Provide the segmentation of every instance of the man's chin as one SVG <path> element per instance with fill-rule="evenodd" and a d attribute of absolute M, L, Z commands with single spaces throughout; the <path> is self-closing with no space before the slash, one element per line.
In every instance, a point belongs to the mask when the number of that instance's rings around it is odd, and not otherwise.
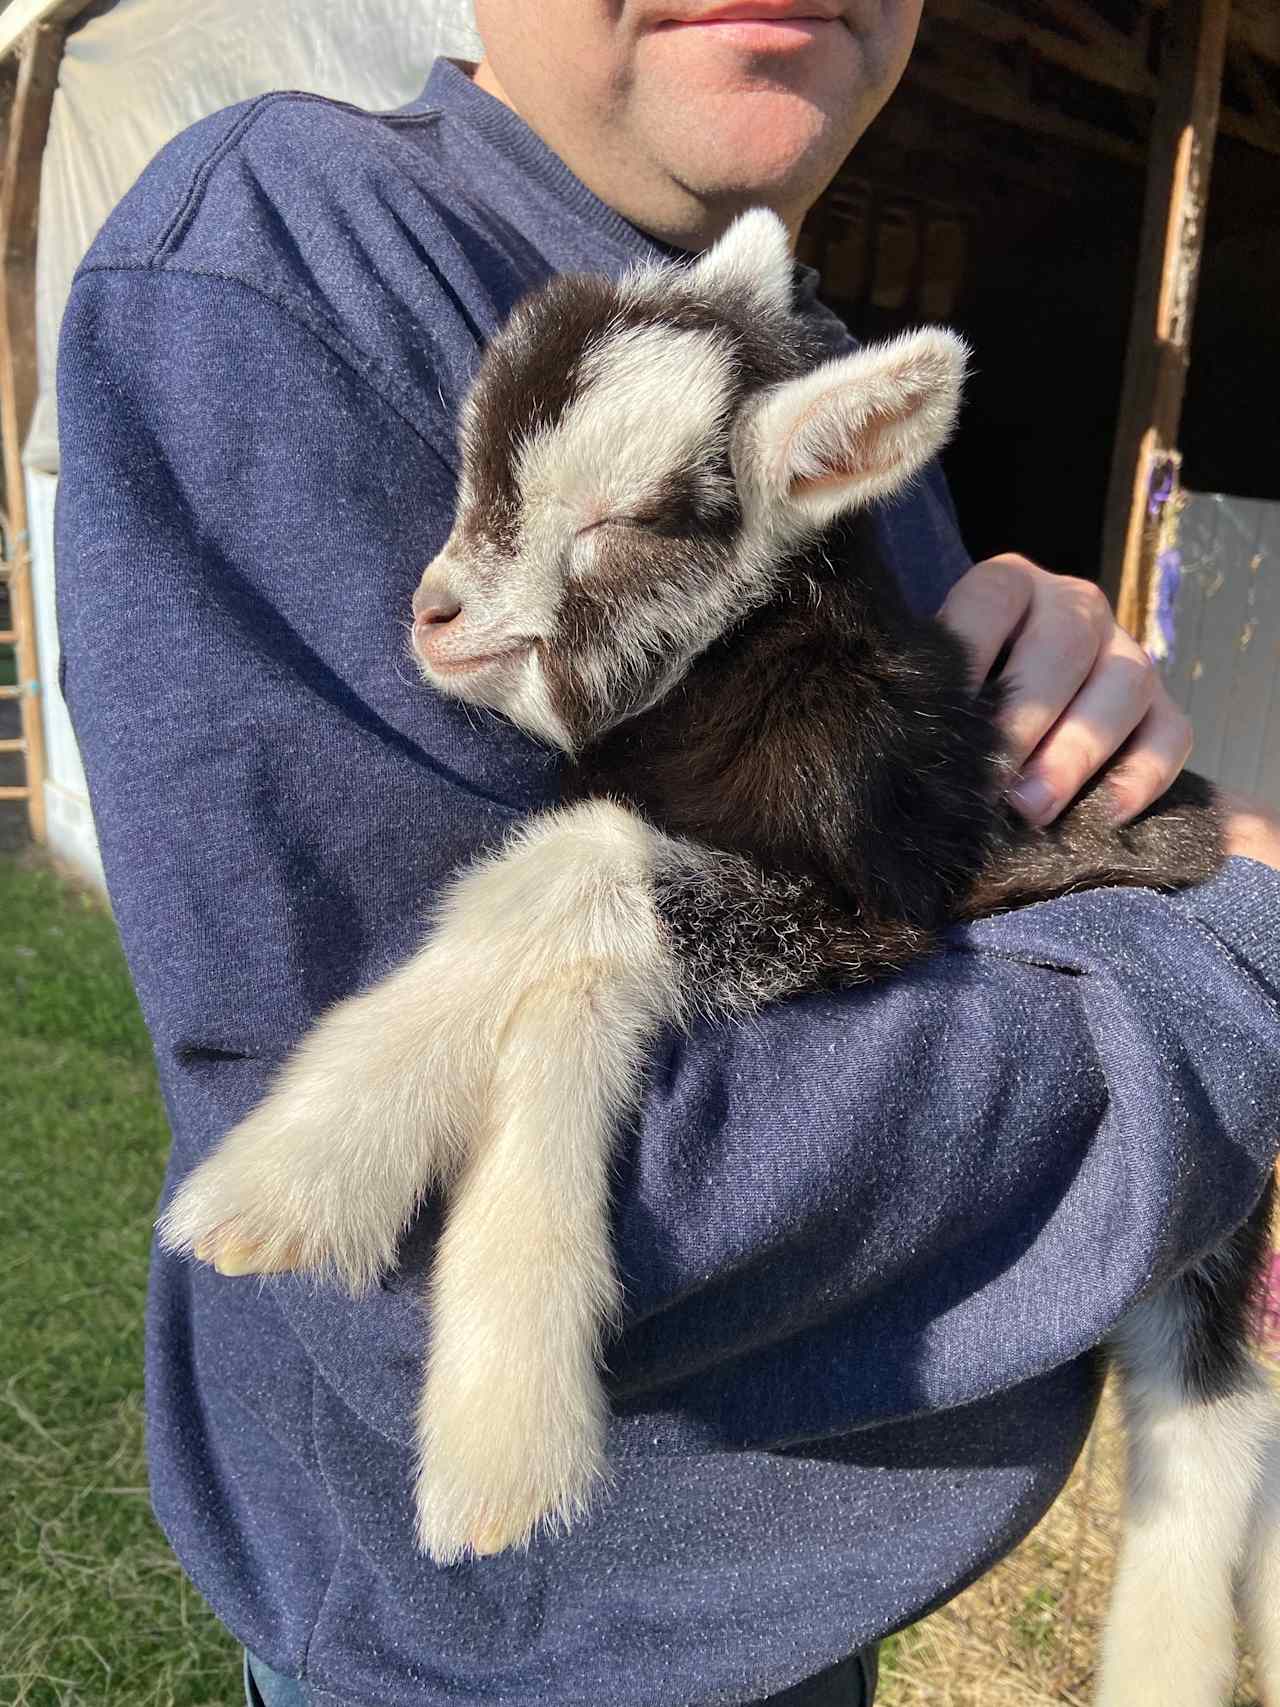
<path fill-rule="evenodd" d="M 636 94 L 646 91 L 641 110 L 654 133 L 650 142 L 689 187 L 709 190 L 716 184 L 767 194 L 824 172 L 828 178 L 854 145 L 876 103 L 862 86 L 864 69 L 856 41 L 842 23 L 822 27 L 836 32 L 836 40 L 824 51 L 807 47 L 803 53 L 753 58 L 712 42 L 687 46 L 650 40 L 646 46 L 643 84 L 637 79 Z"/>
<path fill-rule="evenodd" d="M 721 118 L 700 101 L 698 115 L 689 113 L 683 128 L 664 139 L 663 153 L 674 178 L 699 197 L 739 196 L 747 207 L 761 202 L 780 209 L 796 203 L 809 204 L 832 177 L 856 140 L 857 130 L 845 123 L 838 125 L 823 111 L 789 96 L 763 96 L 745 106 L 740 96 Z"/>

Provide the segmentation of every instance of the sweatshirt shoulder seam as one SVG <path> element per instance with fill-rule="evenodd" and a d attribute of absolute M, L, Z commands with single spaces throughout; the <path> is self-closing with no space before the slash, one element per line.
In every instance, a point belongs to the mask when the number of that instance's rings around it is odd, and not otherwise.
<path fill-rule="evenodd" d="M 406 400 L 395 395 L 398 388 L 377 360 L 351 341 L 338 326 L 304 305 L 241 275 L 212 269 L 198 269 L 144 261 L 130 263 L 108 262 L 83 266 L 77 280 L 112 274 L 149 276 L 155 278 L 176 277 L 231 286 L 249 292 L 285 317 L 339 360 L 433 455 L 452 478 L 457 472 L 445 448 L 423 429 Z"/>
<path fill-rule="evenodd" d="M 246 134 L 268 106 L 292 103 L 325 106 L 374 117 L 379 121 L 408 128 L 416 124 L 433 125 L 442 117 L 440 109 L 430 108 L 415 112 L 396 110 L 368 115 L 358 107 L 304 91 L 277 90 L 267 92 L 253 99 L 228 130 L 201 159 L 194 169 L 186 189 L 148 257 L 154 262 L 163 262 L 176 247 L 191 225 L 210 180 L 221 161 L 238 147 Z"/>
<path fill-rule="evenodd" d="M 1194 898 L 1198 885 L 1175 896 L 1176 911 L 1192 925 L 1217 953 L 1223 956 L 1240 972 L 1251 980 L 1274 1007 L 1280 1007 L 1280 990 L 1270 973 L 1270 969 L 1259 966 L 1246 949 L 1242 949 L 1221 932 L 1212 918 L 1207 919 L 1197 910 Z"/>
<path fill-rule="evenodd" d="M 196 165 L 187 188 L 153 248 L 149 260 L 159 263 L 176 244 L 194 216 L 208 181 L 219 162 L 236 147 L 244 134 L 255 121 L 265 106 L 280 98 L 278 94 L 268 93 L 254 99 L 230 128 Z"/>
<path fill-rule="evenodd" d="M 412 113 L 393 108 L 389 113 L 369 113 L 345 101 L 331 101 L 328 96 L 317 96 L 304 89 L 271 89 L 252 100 L 230 128 L 201 159 L 150 254 L 151 261 L 161 261 L 177 247 L 200 207 L 201 198 L 219 164 L 238 146 L 266 108 L 291 102 L 342 109 L 392 126 L 435 125 L 442 115 L 439 108 L 427 108 Z"/>

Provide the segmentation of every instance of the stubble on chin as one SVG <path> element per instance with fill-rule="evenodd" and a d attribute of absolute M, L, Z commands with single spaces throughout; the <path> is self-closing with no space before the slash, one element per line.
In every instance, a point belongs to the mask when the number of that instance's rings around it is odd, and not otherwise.
<path fill-rule="evenodd" d="M 802 64 L 735 63 L 729 55 L 689 55 L 700 64 L 640 67 L 663 75 L 633 75 L 628 91 L 628 125 L 642 133 L 638 141 L 686 190 L 701 197 L 732 196 L 749 205 L 753 199 L 809 205 L 836 172 L 879 104 L 867 86 L 856 42 L 850 41 L 844 65 L 820 67 L 820 76 Z"/>

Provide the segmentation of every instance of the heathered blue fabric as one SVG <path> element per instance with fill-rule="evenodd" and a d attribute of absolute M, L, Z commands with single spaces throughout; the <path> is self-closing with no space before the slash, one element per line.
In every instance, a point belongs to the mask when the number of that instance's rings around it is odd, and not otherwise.
<path fill-rule="evenodd" d="M 525 1554 L 437 1570 L 411 1546 L 409 1421 L 428 1329 L 419 1295 L 440 1213 L 428 1211 L 386 1287 L 358 1303 L 298 1280 L 233 1280 L 157 1255 L 148 1312 L 148 1406 L 154 1506 L 188 1572 L 237 1635 L 278 1672 L 306 1678 L 319 1707 L 535 1701 L 554 1707 L 713 1707 L 780 1691 L 950 1595 L 1014 1543 L 1052 1500 L 1080 1447 L 1097 1394 L 1093 1348 L 1133 1300 L 1244 1217 L 1274 1157 L 1280 1089 L 1280 877 L 1236 860 L 1213 882 L 1178 900 L 1143 892 L 1085 894 L 955 932 L 946 951 L 884 987 L 781 1004 L 753 1025 L 666 1039 L 619 1168 L 615 1230 L 628 1294 L 627 1330 L 614 1351 L 616 1493 L 594 1520 Z M 596 200 L 513 115 L 442 62 L 417 104 L 388 117 L 298 95 L 271 96 L 201 123 L 167 149 L 107 224 L 76 283 L 62 342 L 59 606 L 69 702 L 84 754 L 116 915 L 154 1041 L 174 1136 L 170 1183 L 258 1100 L 268 1073 L 324 1005 L 385 972 L 411 951 L 432 892 L 464 860 L 556 794 L 556 763 L 529 739 L 423 690 L 405 656 L 405 620 L 417 576 L 447 535 L 454 494 L 453 414 L 483 342 L 521 292 L 556 268 L 620 269 L 655 246 Z M 882 518 L 897 569 L 920 608 L 933 608 L 966 562 L 937 476 Z"/>

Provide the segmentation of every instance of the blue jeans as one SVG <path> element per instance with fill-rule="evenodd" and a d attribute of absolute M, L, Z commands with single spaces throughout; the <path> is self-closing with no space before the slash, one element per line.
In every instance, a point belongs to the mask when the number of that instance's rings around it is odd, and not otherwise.
<path fill-rule="evenodd" d="M 877 1672 L 876 1648 L 871 1647 L 778 1695 L 767 1698 L 769 1707 L 871 1707 L 874 1697 Z M 245 1653 L 245 1694 L 247 1707 L 306 1707 L 306 1696 L 302 1684 L 271 1671 L 262 1662 Z"/>

